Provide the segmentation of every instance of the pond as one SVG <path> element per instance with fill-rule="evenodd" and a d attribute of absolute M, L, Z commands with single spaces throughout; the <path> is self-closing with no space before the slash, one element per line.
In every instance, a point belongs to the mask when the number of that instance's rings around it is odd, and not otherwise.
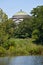
<path fill-rule="evenodd" d="M 43 56 L 19 56 L 15 57 L 4 57 L 2 58 L 1 56 L 0 61 L 0 65 L 43 65 Z"/>

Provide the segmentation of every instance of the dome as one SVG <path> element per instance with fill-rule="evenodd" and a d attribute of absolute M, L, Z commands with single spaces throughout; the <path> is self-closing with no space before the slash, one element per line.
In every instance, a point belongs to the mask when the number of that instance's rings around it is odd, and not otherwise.
<path fill-rule="evenodd" d="M 30 17 L 29 16 L 26 12 L 22 11 L 22 9 L 16 13 L 11 17 L 14 19 L 22 19 Z"/>
<path fill-rule="evenodd" d="M 17 15 L 28 15 L 26 12 L 22 11 L 22 9 L 18 12 L 14 14 Z"/>

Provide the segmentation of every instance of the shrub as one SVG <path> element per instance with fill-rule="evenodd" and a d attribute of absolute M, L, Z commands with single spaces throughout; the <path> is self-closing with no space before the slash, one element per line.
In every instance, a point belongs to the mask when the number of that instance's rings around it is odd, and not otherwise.
<path fill-rule="evenodd" d="M 2 47 L 0 47 L 0 56 L 6 56 L 6 50 Z"/>
<path fill-rule="evenodd" d="M 14 56 L 15 54 L 15 50 L 14 46 L 10 46 L 8 50 L 8 55 L 10 56 Z"/>

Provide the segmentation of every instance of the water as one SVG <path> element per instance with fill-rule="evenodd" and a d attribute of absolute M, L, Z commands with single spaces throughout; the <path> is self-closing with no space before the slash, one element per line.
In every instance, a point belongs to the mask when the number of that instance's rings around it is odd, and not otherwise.
<path fill-rule="evenodd" d="M 0 58 L 0 65 L 43 65 L 43 56 L 16 56 L 18 57 L 13 57 L 9 58 L 9 57 Z"/>

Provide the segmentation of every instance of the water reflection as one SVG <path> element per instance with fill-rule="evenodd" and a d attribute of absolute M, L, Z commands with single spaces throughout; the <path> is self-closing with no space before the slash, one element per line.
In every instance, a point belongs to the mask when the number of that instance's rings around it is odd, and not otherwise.
<path fill-rule="evenodd" d="M 0 65 L 43 65 L 43 56 L 17 56 L 19 57 L 15 57 L 7 58 L 9 57 L 1 58 L 0 59 Z"/>

